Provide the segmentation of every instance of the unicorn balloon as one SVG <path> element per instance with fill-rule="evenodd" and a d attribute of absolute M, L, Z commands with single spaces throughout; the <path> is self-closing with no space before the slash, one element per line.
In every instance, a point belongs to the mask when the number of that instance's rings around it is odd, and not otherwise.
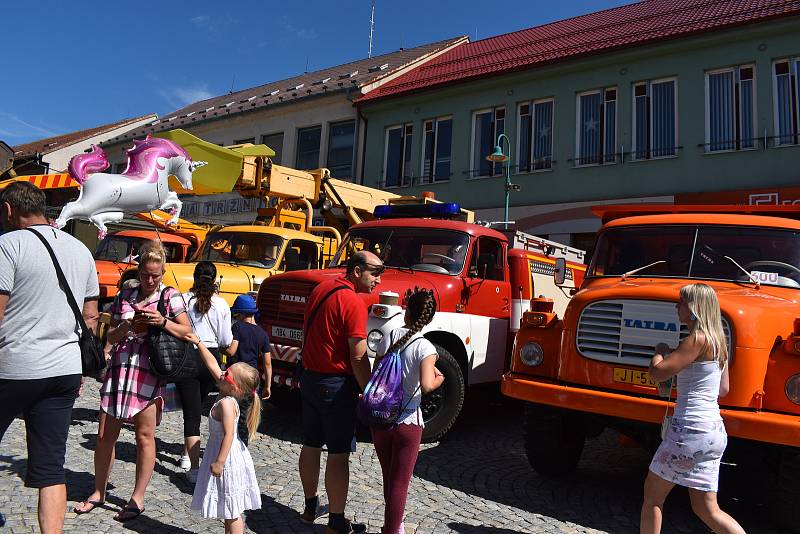
<path fill-rule="evenodd" d="M 156 209 L 168 211 L 173 215 L 168 224 L 176 224 L 180 215 L 182 204 L 176 193 L 169 190 L 168 175 L 174 175 L 185 189 L 192 190 L 192 173 L 207 162 L 193 162 L 186 151 L 179 145 L 169 140 L 147 136 L 144 140 L 134 142 L 134 147 L 127 151 L 127 169 L 121 174 L 112 174 L 100 172 L 110 167 L 105 152 L 93 144 L 91 153 L 76 155 L 70 160 L 68 171 L 72 178 L 82 186 L 78 199 L 65 205 L 54 224 L 59 228 L 64 227 L 69 220 L 75 218 L 86 218 L 99 229 L 99 238 L 103 238 L 107 231 L 106 224 L 122 220 L 125 212 L 134 213 Z"/>

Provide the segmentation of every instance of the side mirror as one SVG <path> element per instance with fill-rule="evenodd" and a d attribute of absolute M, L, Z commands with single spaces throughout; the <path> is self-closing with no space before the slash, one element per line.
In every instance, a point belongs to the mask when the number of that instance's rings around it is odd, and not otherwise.
<path fill-rule="evenodd" d="M 478 270 L 477 266 L 471 266 L 468 271 L 468 276 L 472 278 L 477 278 L 478 276 Z"/>
<path fill-rule="evenodd" d="M 567 269 L 566 260 L 563 258 L 556 258 L 555 263 L 553 276 L 555 285 L 559 287 L 563 287 L 565 285 Z"/>

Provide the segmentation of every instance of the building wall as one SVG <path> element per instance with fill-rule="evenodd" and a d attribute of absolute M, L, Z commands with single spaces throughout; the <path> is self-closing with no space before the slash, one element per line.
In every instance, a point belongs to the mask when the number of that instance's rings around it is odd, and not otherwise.
<path fill-rule="evenodd" d="M 522 190 L 510 192 L 511 220 L 554 211 L 565 211 L 593 202 L 648 197 L 669 201 L 676 192 L 698 192 L 796 184 L 800 174 L 800 146 L 775 148 L 771 142 L 766 150 L 759 141 L 756 150 L 706 154 L 705 118 L 706 108 L 706 71 L 747 63 L 755 63 L 756 135 L 774 136 L 773 60 L 800 54 L 800 19 L 791 19 L 605 54 L 549 66 L 372 102 L 361 106 L 369 125 L 366 144 L 365 185 L 383 185 L 386 128 L 403 123 L 413 124 L 412 155 L 414 186 L 396 188 L 404 194 L 433 190 L 438 198 L 456 201 L 485 215 L 501 214 L 505 199 L 504 176 L 471 178 L 471 153 L 474 111 L 495 106 L 506 107 L 505 131 L 512 141 L 512 165 L 516 161 L 517 105 L 526 100 L 554 97 L 553 160 L 552 170 L 512 174 L 512 179 Z M 577 94 L 583 91 L 613 86 L 617 87 L 617 152 L 629 152 L 632 141 L 633 83 L 668 77 L 677 77 L 677 155 L 671 158 L 623 162 L 600 166 L 575 166 Z M 419 185 L 424 120 L 447 115 L 453 115 L 451 177 L 445 182 Z M 549 233 L 555 235 L 562 231 L 551 226 Z M 569 218 L 565 218 L 563 228 L 567 231 Z"/>

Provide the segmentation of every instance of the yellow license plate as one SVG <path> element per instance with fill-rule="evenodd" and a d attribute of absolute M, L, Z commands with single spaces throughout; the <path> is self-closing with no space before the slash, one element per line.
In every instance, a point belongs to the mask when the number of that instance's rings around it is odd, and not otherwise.
<path fill-rule="evenodd" d="M 656 387 L 656 383 L 651 379 L 648 372 L 644 371 L 621 368 L 613 368 L 613 381 L 618 382 L 650 387 Z"/>

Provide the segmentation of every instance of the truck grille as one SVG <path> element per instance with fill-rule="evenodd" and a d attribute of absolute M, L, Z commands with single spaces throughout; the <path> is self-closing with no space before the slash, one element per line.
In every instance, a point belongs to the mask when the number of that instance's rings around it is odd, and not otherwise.
<path fill-rule="evenodd" d="M 688 327 L 679 324 L 675 303 L 659 301 L 629 300 L 607 300 L 593 303 L 584 308 L 579 319 L 576 342 L 579 353 L 584 357 L 596 360 L 648 367 L 656 345 L 660 342 L 664 342 L 673 347 L 688 334 Z M 731 350 L 731 328 L 728 320 L 723 315 L 722 322 L 729 353 L 733 357 Z"/>
<path fill-rule="evenodd" d="M 268 280 L 262 285 L 262 289 L 259 293 L 257 305 L 263 316 L 261 320 L 271 325 L 280 325 L 294 328 L 302 329 L 307 298 L 317 284 L 313 282 L 286 280 Z"/>

